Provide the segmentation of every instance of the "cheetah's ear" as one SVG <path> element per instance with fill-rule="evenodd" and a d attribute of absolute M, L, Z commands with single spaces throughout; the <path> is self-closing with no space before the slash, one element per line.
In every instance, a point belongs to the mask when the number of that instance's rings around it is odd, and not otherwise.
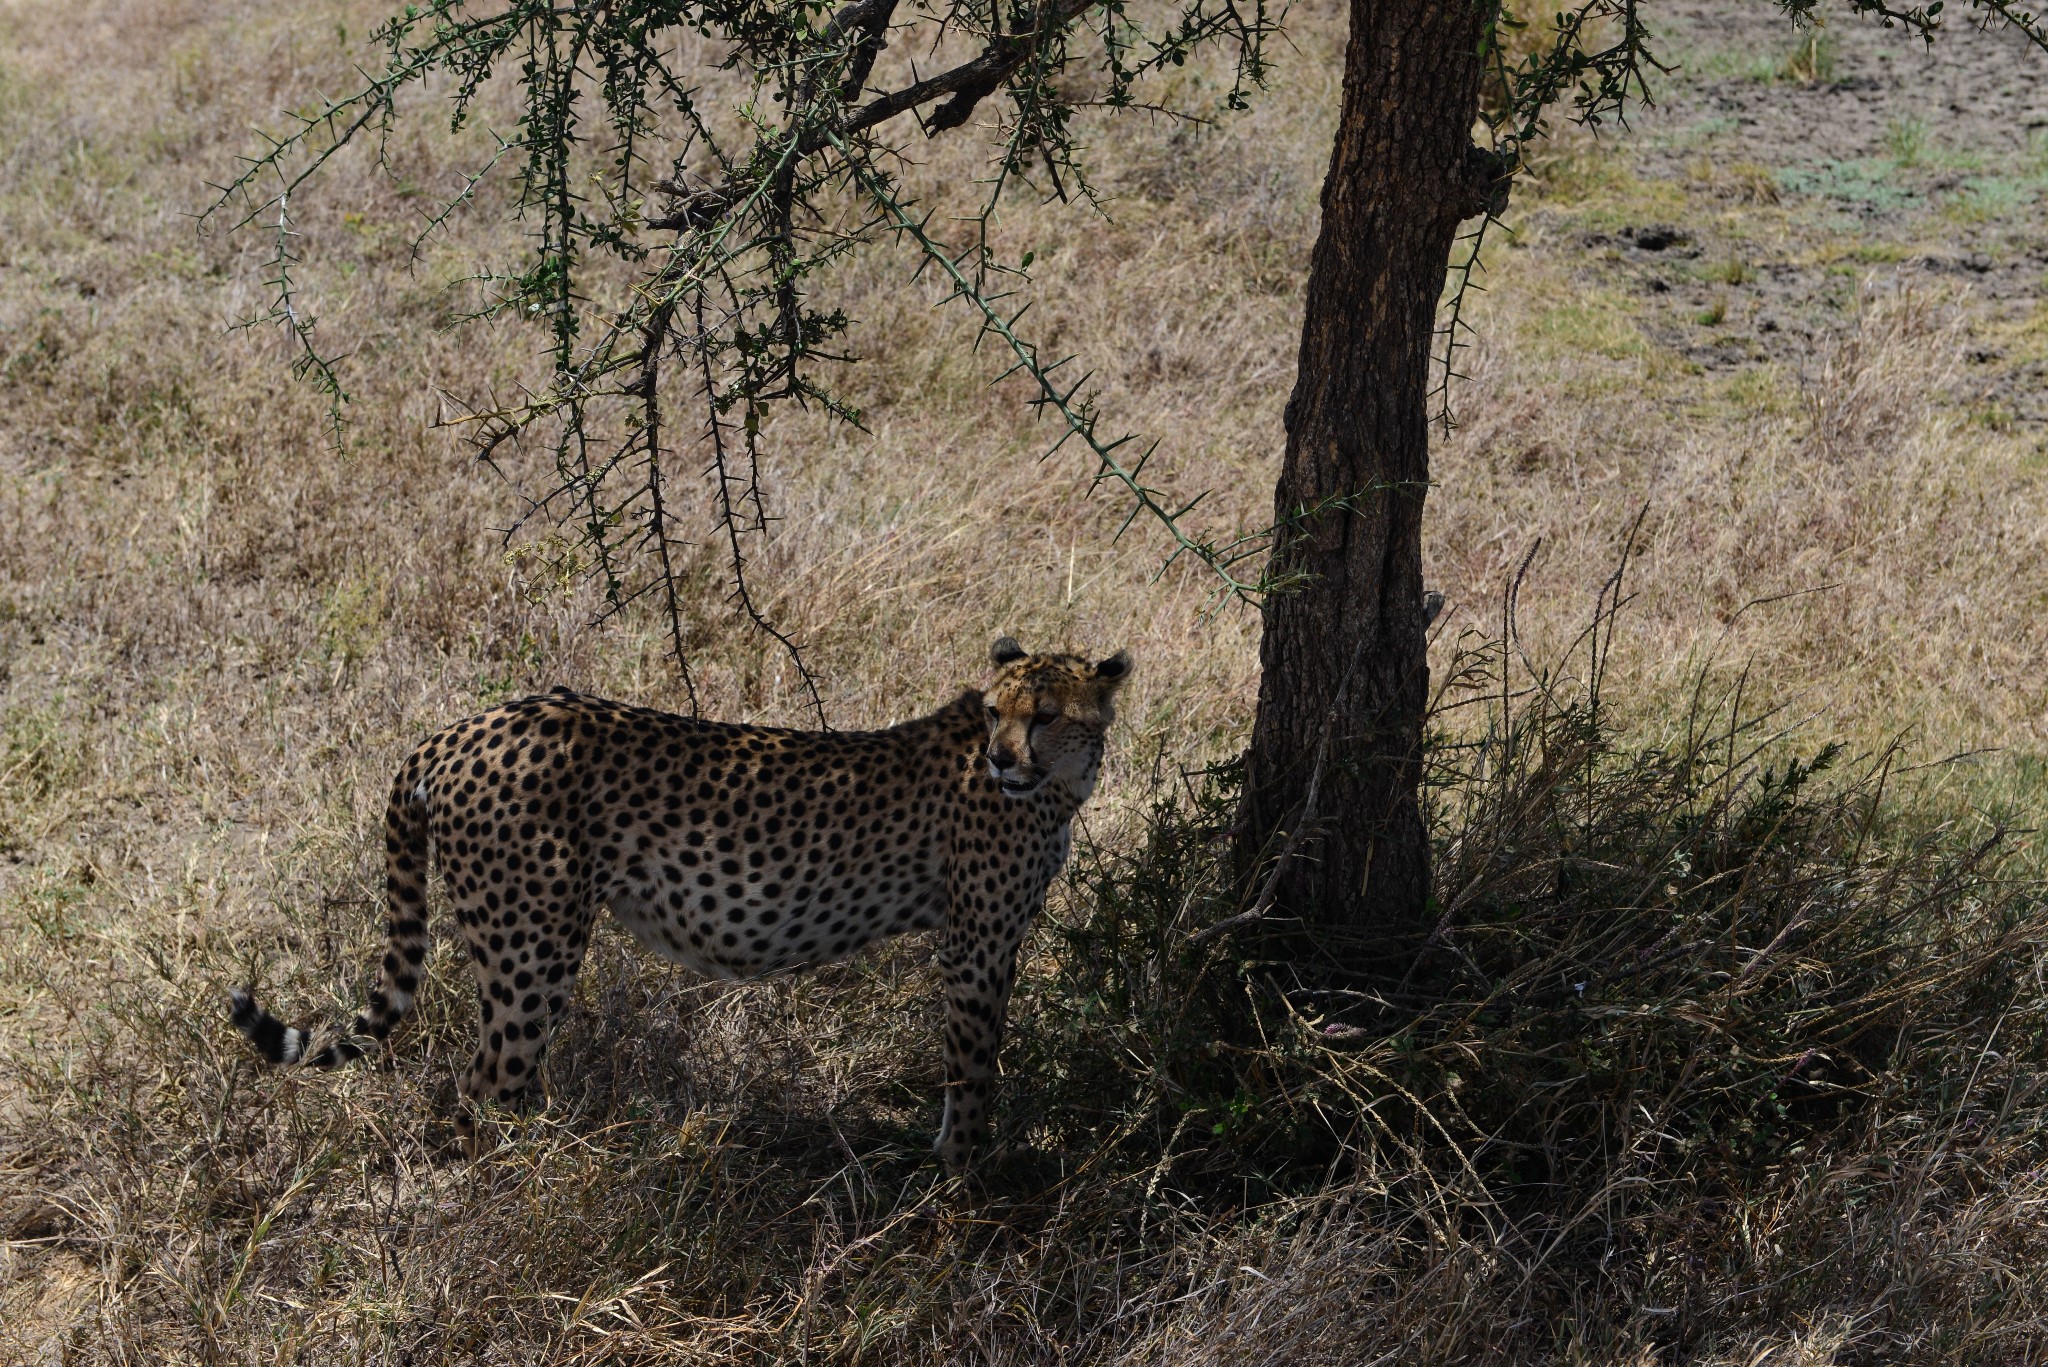
<path fill-rule="evenodd" d="M 1132 662 L 1128 651 L 1120 650 L 1115 654 L 1101 661 L 1094 666 L 1096 677 L 1103 680 L 1120 681 L 1128 673 Z"/>
<path fill-rule="evenodd" d="M 991 649 L 990 658 L 993 665 L 1001 667 L 1026 656 L 1027 652 L 1014 637 L 1004 635 L 995 641 Z"/>

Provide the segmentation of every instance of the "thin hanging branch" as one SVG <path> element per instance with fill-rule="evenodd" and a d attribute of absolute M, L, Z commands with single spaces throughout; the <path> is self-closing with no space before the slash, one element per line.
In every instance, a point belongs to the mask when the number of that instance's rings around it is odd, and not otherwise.
<path fill-rule="evenodd" d="M 673 305 L 658 308 L 648 321 L 641 379 L 642 437 L 646 454 L 646 486 L 649 494 L 647 535 L 660 563 L 658 583 L 670 641 L 670 648 L 686 692 L 691 718 L 698 716 L 698 703 L 694 681 L 689 667 L 687 644 L 670 545 L 671 537 L 663 490 L 659 359 L 674 315 Z"/>

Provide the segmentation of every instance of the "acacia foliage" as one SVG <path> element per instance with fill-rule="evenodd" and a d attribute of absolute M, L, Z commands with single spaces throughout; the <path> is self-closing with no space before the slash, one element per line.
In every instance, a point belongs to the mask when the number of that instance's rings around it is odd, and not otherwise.
<path fill-rule="evenodd" d="M 751 544 L 773 521 L 762 492 L 763 428 L 778 405 L 816 406 L 856 426 L 863 414 L 830 383 L 828 366 L 850 359 L 852 320 L 817 301 L 820 279 L 851 249 L 891 238 L 978 318 L 981 342 L 1029 379 L 1030 403 L 1054 416 L 1054 451 L 1075 441 L 1128 506 L 1123 528 L 1144 517 L 1215 574 L 1219 595 L 1253 604 L 1292 585 L 1265 570 L 1276 527 L 1209 538 L 1145 476 L 1155 445 L 1105 431 L 1085 373 L 1041 352 L 1017 326 L 1033 259 L 999 260 L 989 230 L 1004 199 L 1020 191 L 1100 205 L 1076 131 L 1083 108 L 1142 109 L 1195 119 L 1244 107 L 1273 71 L 1266 52 L 1286 13 L 1271 0 L 805 0 L 434 0 L 407 6 L 375 31 L 382 58 L 350 93 L 316 103 L 223 189 L 217 205 L 275 233 L 269 321 L 292 337 L 298 372 L 330 396 L 338 441 L 347 367 L 316 338 L 317 320 L 296 284 L 291 204 L 344 146 L 374 139 L 379 155 L 416 87 L 446 107 L 456 128 L 483 120 L 481 95 L 495 80 L 516 86 L 517 123 L 490 133 L 489 154 L 425 217 L 416 250 L 494 178 L 506 178 L 528 237 L 521 256 L 475 278 L 483 299 L 465 321 L 517 316 L 546 331 L 548 372 L 510 401 L 482 400 L 466 415 L 484 459 L 514 440 L 539 440 L 553 451 L 553 479 L 526 494 L 522 514 L 568 531 L 571 562 L 600 578 L 609 614 L 648 598 L 665 620 L 675 660 L 694 703 L 677 572 L 679 462 L 708 471 L 709 521 L 725 551 L 733 606 L 787 646 L 822 721 L 823 705 L 792 637 L 768 618 L 747 575 Z M 1440 337 L 1438 412 L 1447 424 L 1464 301 L 1525 152 L 1559 116 L 1597 127 L 1652 99 L 1660 64 L 1641 0 L 1577 0 L 1556 9 L 1473 0 L 1484 6 L 1488 98 L 1480 111 L 1495 188 L 1453 275 Z M 935 233 L 930 211 L 907 198 L 895 169 L 917 140 L 968 125 L 977 116 L 991 153 L 974 212 Z M 1220 109 L 1163 109 L 1149 80 L 1211 49 L 1229 63 Z M 1842 0 L 1848 12 L 1933 36 L 1942 5 Z M 1970 6 L 2048 48 L 2042 20 L 2014 0 L 1970 0 Z M 1346 511 L 1342 492 L 1284 515 L 1289 524 Z M 1776 0 L 1796 25 L 1821 23 L 1818 0 Z M 591 277 L 622 265 L 628 287 L 596 291 Z M 918 54 L 908 63 L 881 60 L 891 46 Z M 729 76 L 707 80 L 705 49 Z"/>

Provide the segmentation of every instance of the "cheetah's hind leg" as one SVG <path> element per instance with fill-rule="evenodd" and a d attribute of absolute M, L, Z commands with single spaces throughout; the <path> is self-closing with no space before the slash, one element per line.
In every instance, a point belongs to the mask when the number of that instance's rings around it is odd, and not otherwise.
<path fill-rule="evenodd" d="M 496 1105 L 524 1111 L 534 1099 L 541 1060 L 579 972 L 595 916 L 595 900 L 586 885 L 567 888 L 562 893 L 510 898 L 493 907 L 466 887 L 455 896 L 457 917 L 470 952 L 478 989 L 479 1029 L 477 1049 L 458 1086 L 457 1129 L 471 1158 L 481 1150 L 482 1107 Z M 563 885 L 568 868 L 543 869 L 537 885 L 550 889 Z"/>

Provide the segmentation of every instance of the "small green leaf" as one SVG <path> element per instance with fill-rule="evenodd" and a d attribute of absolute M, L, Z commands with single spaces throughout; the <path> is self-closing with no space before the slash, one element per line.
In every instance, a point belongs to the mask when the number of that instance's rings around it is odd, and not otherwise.
<path fill-rule="evenodd" d="M 1027 250 L 1020 261 L 1019 269 L 1027 269 L 1032 265 L 1035 258 L 1035 251 Z"/>

